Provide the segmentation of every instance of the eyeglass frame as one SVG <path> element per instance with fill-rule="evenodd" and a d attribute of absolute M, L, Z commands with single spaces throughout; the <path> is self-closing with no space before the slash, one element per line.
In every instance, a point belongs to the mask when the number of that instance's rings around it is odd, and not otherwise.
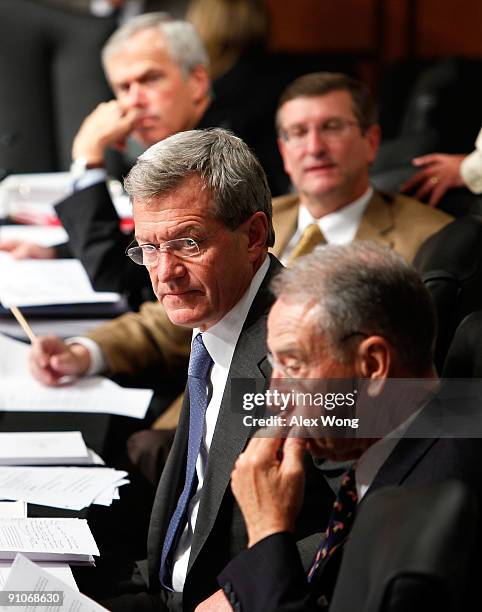
<path fill-rule="evenodd" d="M 191 237 L 181 237 L 165 241 L 157 245 L 150 243 L 140 245 L 134 240 L 129 244 L 125 251 L 125 255 L 131 259 L 135 264 L 147 267 L 151 267 L 158 264 L 160 252 L 173 252 L 175 249 L 169 249 L 169 245 L 182 241 L 190 241 L 195 248 L 195 252 L 187 254 L 172 253 L 176 256 L 181 259 L 194 257 L 200 254 L 201 250 L 200 247 L 201 241 L 196 240 Z M 156 253 L 156 261 L 150 264 L 134 260 L 134 254 L 139 254 L 142 259 L 146 253 L 146 251 L 145 247 L 150 247 L 147 253 Z"/>
<path fill-rule="evenodd" d="M 298 367 L 302 366 L 306 366 L 309 364 L 304 363 L 300 360 L 295 360 L 295 365 L 285 366 L 281 365 L 279 362 L 269 350 L 267 353 L 267 358 L 268 362 L 273 370 L 278 370 L 283 374 L 285 378 L 293 379 L 298 377 L 289 374 L 288 370 Z M 364 338 L 368 338 L 369 334 L 359 331 L 353 331 L 348 333 L 343 336 L 338 340 L 338 345 L 356 336 L 361 336 Z"/>
<path fill-rule="evenodd" d="M 366 126 L 363 126 L 358 120 L 341 117 L 332 117 L 325 120 L 321 125 L 309 126 L 309 127 L 301 124 L 297 124 L 286 129 L 280 127 L 278 132 L 280 137 L 284 142 L 289 143 L 295 146 L 300 146 L 305 143 L 308 136 L 313 126 L 318 135 L 324 138 L 330 139 L 341 138 L 348 127 L 355 126 L 359 126 L 362 134 L 364 134 L 366 130 Z M 297 135 L 289 133 L 291 129 L 305 129 L 305 132 Z M 327 126 L 335 121 L 336 128 L 331 131 Z"/>

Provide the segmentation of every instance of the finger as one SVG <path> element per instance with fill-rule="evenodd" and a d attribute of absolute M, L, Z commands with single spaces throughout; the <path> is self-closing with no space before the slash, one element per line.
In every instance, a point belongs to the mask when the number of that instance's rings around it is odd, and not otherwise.
<path fill-rule="evenodd" d="M 20 242 L 17 240 L 5 240 L 0 242 L 0 250 L 3 251 L 9 252 L 13 250 L 18 244 Z"/>
<path fill-rule="evenodd" d="M 37 380 L 43 384 L 50 386 L 55 386 L 59 384 L 60 377 L 47 366 L 42 366 L 37 362 L 30 353 L 28 362 L 31 375 Z"/>
<path fill-rule="evenodd" d="M 246 460 L 256 461 L 258 463 L 271 462 L 279 458 L 279 452 L 282 448 L 284 443 L 284 439 L 277 437 L 255 437 L 250 442 L 243 455 Z"/>
<path fill-rule="evenodd" d="M 417 167 L 419 167 L 429 165 L 434 163 L 440 160 L 441 153 L 434 153 L 417 157 L 412 160 L 412 164 Z"/>
<path fill-rule="evenodd" d="M 414 199 L 424 200 L 425 197 L 432 192 L 435 187 L 436 182 L 435 184 L 430 178 L 427 178 L 425 182 L 423 184 L 417 191 L 414 195 Z"/>
<path fill-rule="evenodd" d="M 67 349 L 63 352 L 52 356 L 49 364 L 50 368 L 61 376 L 68 376 L 77 375 L 79 372 L 79 366 L 77 358 L 73 355 L 71 351 Z"/>
<path fill-rule="evenodd" d="M 429 206 L 436 207 L 448 189 L 449 185 L 443 181 L 438 182 L 432 192 L 428 202 Z"/>
<path fill-rule="evenodd" d="M 283 470 L 296 471 L 301 468 L 303 471 L 303 459 L 306 447 L 306 443 L 304 439 L 296 437 L 290 437 L 285 440 L 283 448 L 283 457 L 282 466 Z"/>
<path fill-rule="evenodd" d="M 418 187 L 419 184 L 425 179 L 426 175 L 424 171 L 422 171 L 415 174 L 402 184 L 400 188 L 400 192 L 410 192 Z"/>

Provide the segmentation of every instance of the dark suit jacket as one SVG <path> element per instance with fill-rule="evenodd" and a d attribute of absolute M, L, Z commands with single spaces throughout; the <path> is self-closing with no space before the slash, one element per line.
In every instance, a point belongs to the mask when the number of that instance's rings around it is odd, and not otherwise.
<path fill-rule="evenodd" d="M 306 580 L 306 572 L 301 561 L 293 537 L 287 533 L 278 533 L 267 538 L 239 554 L 217 578 L 236 612 L 289 612 L 327 609 L 335 584 L 341 559 L 342 548 L 320 566 L 309 586 Z M 407 438 L 400 440 L 377 474 L 367 494 L 387 485 L 421 485 L 438 482 L 453 478 L 465 481 L 477 492 L 480 501 L 480 484 L 482 480 L 482 441 L 473 439 L 427 438 Z M 321 523 L 323 531 L 325 524 Z"/>
<path fill-rule="evenodd" d="M 271 372 L 266 357 L 266 319 L 274 298 L 269 289 L 269 283 L 282 266 L 271 256 L 271 265 L 249 312 L 235 350 L 210 450 L 183 595 L 183 610 L 192 610 L 201 601 L 218 589 L 216 576 L 226 564 L 247 545 L 247 536 L 243 519 L 229 487 L 230 476 L 235 460 L 247 443 L 249 431 L 242 423 L 243 415 L 232 411 L 229 380 L 237 378 L 246 379 L 268 379 Z M 168 525 L 184 483 L 189 423 L 189 397 L 187 391 L 173 445 L 158 487 L 152 513 L 148 539 L 148 559 L 141 567 L 150 595 L 160 594 L 161 601 L 153 605 L 162 606 L 162 590 L 159 580 L 159 568 L 162 546 Z M 324 480 L 319 478 L 313 479 L 315 468 L 309 467 L 311 476 L 315 484 L 308 486 L 298 536 L 304 537 L 315 532 L 321 515 L 326 521 L 333 501 L 333 494 Z M 137 609 L 136 604 L 141 598 L 147 602 L 145 595 L 139 595 L 128 607 L 118 608 L 109 603 L 114 609 Z"/>
<path fill-rule="evenodd" d="M 65 257 L 69 255 L 78 258 L 84 267 L 95 290 L 102 291 L 115 291 L 123 293 L 127 296 L 132 307 L 136 308 L 143 302 L 155 299 L 148 274 L 146 269 L 133 263 L 125 254 L 125 250 L 134 237 L 132 234 L 125 235 L 120 228 L 120 220 L 114 207 L 105 183 L 102 182 L 76 192 L 55 206 L 58 216 L 69 236 L 69 242 L 58 246 L 56 255 Z M 197 127 L 201 129 L 214 126 L 230 127 L 219 110 L 208 108 Z"/>

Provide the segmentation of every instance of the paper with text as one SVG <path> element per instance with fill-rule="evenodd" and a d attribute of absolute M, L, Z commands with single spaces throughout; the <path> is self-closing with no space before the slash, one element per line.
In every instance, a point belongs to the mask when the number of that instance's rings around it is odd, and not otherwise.
<path fill-rule="evenodd" d="M 48 612 L 51 610 L 62 610 L 80 612 L 105 612 L 106 609 L 84 595 L 72 589 L 56 577 L 34 563 L 30 561 L 22 555 L 17 555 L 13 564 L 7 581 L 3 590 L 12 591 L 61 591 L 63 594 L 63 604 L 61 608 L 57 607 L 36 606 L 35 604 L 31 604 L 24 606 L 15 607 L 16 612 Z M 11 612 L 12 608 L 4 607 L 0 609 Z"/>
<path fill-rule="evenodd" d="M 0 335 L 0 411 L 86 412 L 105 413 L 142 419 L 145 415 L 153 394 L 152 390 L 123 388 L 106 378 L 99 376 L 86 377 L 60 387 L 47 387 L 33 379 L 28 368 L 28 354 L 30 347 L 25 343 Z"/>
<path fill-rule="evenodd" d="M 96 467 L 90 468 L 80 467 L 0 467 L 0 499 L 20 500 L 31 503 L 74 510 L 80 510 L 91 505 L 99 497 L 105 506 L 108 497 L 111 503 L 117 488 L 128 482 L 126 478 L 127 472 L 110 468 Z"/>

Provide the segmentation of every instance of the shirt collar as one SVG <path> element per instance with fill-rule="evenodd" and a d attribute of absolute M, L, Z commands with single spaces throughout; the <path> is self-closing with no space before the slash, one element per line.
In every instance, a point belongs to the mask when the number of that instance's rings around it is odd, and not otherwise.
<path fill-rule="evenodd" d="M 203 342 L 215 364 L 229 369 L 236 344 L 253 301 L 269 268 L 270 260 L 267 255 L 265 260 L 255 274 L 248 288 L 244 294 L 234 307 L 218 322 L 206 331 L 202 332 Z M 202 331 L 198 328 L 193 328 L 193 339 Z"/>
<path fill-rule="evenodd" d="M 318 224 L 319 227 L 328 243 L 343 244 L 353 241 L 362 217 L 369 202 L 373 194 L 373 189 L 370 185 L 365 193 L 356 200 L 337 210 L 324 216 L 319 219 L 314 218 L 306 207 L 302 205 L 299 206 L 298 215 L 298 225 L 297 229 L 300 234 L 311 224 Z"/>
<path fill-rule="evenodd" d="M 373 482 L 378 472 L 396 446 L 423 408 L 421 407 L 400 425 L 386 436 L 377 441 L 364 452 L 356 463 L 355 473 L 358 501 L 361 501 Z"/>

